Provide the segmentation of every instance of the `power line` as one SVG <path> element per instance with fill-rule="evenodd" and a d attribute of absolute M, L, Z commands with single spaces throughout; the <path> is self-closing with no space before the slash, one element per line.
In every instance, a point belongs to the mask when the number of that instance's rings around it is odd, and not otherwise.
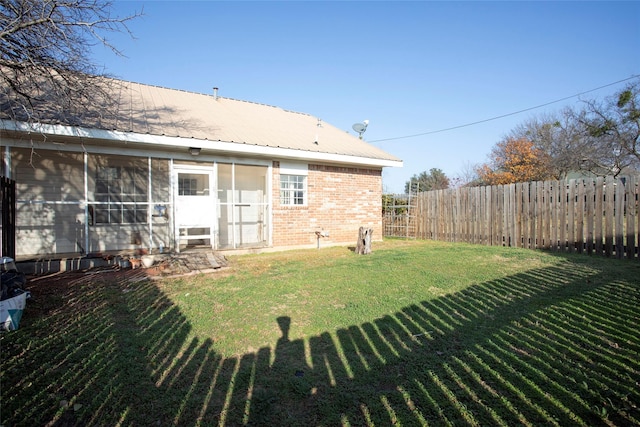
<path fill-rule="evenodd" d="M 608 87 L 639 77 L 639 75 L 633 75 L 633 76 L 611 83 L 592 89 L 549 102 L 532 107 L 501 115 L 486 119 L 452 127 L 405 136 L 387 138 L 369 141 L 370 143 L 404 139 L 440 133 L 453 130 L 471 126 L 496 120 L 540 108 L 560 102 L 573 98 Z"/>

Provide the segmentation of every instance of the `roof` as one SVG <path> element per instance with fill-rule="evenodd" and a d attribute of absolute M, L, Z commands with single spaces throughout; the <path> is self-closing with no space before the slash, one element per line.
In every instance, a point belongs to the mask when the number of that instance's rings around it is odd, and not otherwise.
<path fill-rule="evenodd" d="M 295 112 L 268 105 L 222 97 L 213 94 L 203 94 L 136 83 L 110 79 L 113 84 L 109 85 L 111 101 L 108 114 L 96 101 L 95 111 L 85 111 L 82 116 L 76 115 L 73 119 L 53 117 L 48 120 L 48 124 L 121 132 L 130 134 L 164 136 L 200 140 L 200 146 L 204 149 L 215 146 L 214 142 L 220 142 L 303 151 L 381 160 L 402 165 L 398 158 L 372 145 L 309 114 Z M 9 119 L 7 112 L 2 112 L 2 119 Z M 133 141 L 141 139 L 132 137 Z"/>

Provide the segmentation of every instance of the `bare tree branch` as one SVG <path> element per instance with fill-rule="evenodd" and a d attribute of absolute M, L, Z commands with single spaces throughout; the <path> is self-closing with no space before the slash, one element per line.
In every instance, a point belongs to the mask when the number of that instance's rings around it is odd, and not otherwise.
<path fill-rule="evenodd" d="M 531 119 L 515 128 L 511 133 L 512 137 L 530 139 L 536 147 L 546 154 L 549 161 L 549 170 L 555 179 L 565 179 L 571 172 L 587 171 L 597 175 L 620 175 L 640 170 L 640 80 L 636 79 L 632 81 L 622 90 L 603 100 L 590 100 L 584 101 L 582 108 L 566 108 L 559 113 Z"/>
<path fill-rule="evenodd" d="M 91 62 L 91 47 L 102 44 L 118 56 L 123 53 L 108 41 L 107 34 L 122 32 L 131 35 L 126 23 L 142 15 L 141 11 L 125 17 L 111 16 L 112 2 L 107 0 L 0 0 L 0 117 L 17 120 L 53 123 L 78 124 L 88 109 L 83 107 L 95 104 L 96 100 L 105 101 L 107 106 L 113 89 L 109 85 L 115 84 Z"/>
<path fill-rule="evenodd" d="M 607 98 L 603 102 L 587 101 L 583 110 L 578 113 L 578 121 L 584 128 L 584 137 L 600 148 L 601 158 L 589 159 L 591 163 L 603 165 L 610 168 L 614 175 L 631 168 L 640 169 L 640 80 L 634 80 L 621 91 Z"/>

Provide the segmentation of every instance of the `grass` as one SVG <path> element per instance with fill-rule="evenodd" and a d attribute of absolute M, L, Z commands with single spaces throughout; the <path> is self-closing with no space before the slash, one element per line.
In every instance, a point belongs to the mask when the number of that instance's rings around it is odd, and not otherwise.
<path fill-rule="evenodd" d="M 34 300 L 29 304 L 18 331 L 2 334 L 1 425 L 288 425 L 483 425 L 584 425 L 640 425 L 640 263 L 630 261 L 554 254 L 528 250 L 430 242 L 390 240 L 373 244 L 374 254 L 361 257 L 342 247 L 230 257 L 230 268 L 216 273 L 170 280 L 146 280 L 143 269 L 116 274 L 78 274 L 69 283 L 50 278 L 30 282 Z"/>

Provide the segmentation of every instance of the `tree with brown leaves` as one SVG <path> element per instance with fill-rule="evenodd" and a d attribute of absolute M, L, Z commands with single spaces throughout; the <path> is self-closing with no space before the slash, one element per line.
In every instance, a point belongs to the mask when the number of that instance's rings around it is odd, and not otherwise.
<path fill-rule="evenodd" d="M 533 142 L 524 138 L 508 138 L 497 143 L 492 150 L 490 157 L 490 162 L 480 166 L 477 171 L 479 179 L 484 185 L 497 185 L 548 179 L 549 175 L 548 160 L 544 152 L 534 146 Z"/>

